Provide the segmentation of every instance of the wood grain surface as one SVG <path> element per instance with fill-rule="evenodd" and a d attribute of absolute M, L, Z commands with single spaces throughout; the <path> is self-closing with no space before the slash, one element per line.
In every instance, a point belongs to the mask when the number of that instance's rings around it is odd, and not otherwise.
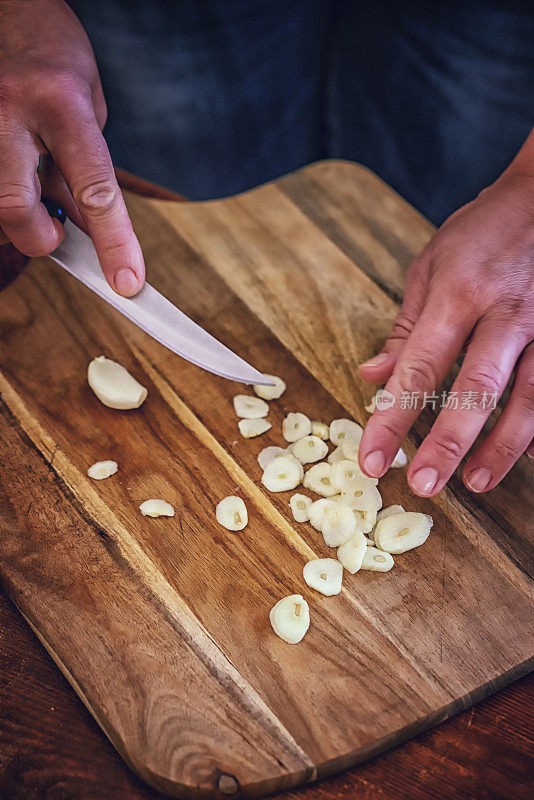
<path fill-rule="evenodd" d="M 214 796 L 236 789 L 245 797 L 287 787 L 362 760 L 469 704 L 529 669 L 532 654 L 531 601 L 532 498 L 527 489 L 531 465 L 523 464 L 508 478 L 497 499 L 472 501 L 458 481 L 436 503 L 410 499 L 399 470 L 383 481 L 385 502 L 400 501 L 434 514 L 436 529 L 425 548 L 405 556 L 389 576 L 355 575 L 338 598 L 309 597 L 314 624 L 300 648 L 287 647 L 269 632 L 267 610 L 280 595 L 302 589 L 301 567 L 311 554 L 327 553 L 307 526 L 293 526 L 285 496 L 265 496 L 254 457 L 264 444 L 280 442 L 279 425 L 285 412 L 298 409 L 327 420 L 348 412 L 363 421 L 363 405 L 370 393 L 360 385 L 355 365 L 377 347 L 394 315 L 395 283 L 387 293 L 347 255 L 359 224 L 366 233 L 359 244 L 372 264 L 381 263 L 382 226 L 395 233 L 410 259 L 410 225 L 417 229 L 416 246 L 431 229 L 364 169 L 330 162 L 233 200 L 207 204 L 163 204 L 129 197 L 130 211 L 143 244 L 152 282 L 195 319 L 262 369 L 284 375 L 289 391 L 272 409 L 273 432 L 253 442 L 240 439 L 231 407 L 235 386 L 201 372 L 161 348 L 46 261 L 35 262 L 0 298 L 3 415 L 0 456 L 10 469 L 2 471 L 2 576 L 9 592 L 118 750 L 152 784 L 181 796 Z M 87 361 L 101 352 L 122 362 L 149 387 L 149 401 L 138 411 L 124 414 L 101 407 L 83 381 Z M 337 183 L 348 198 L 366 186 L 387 197 L 372 228 L 355 212 L 353 233 L 343 233 L 349 215 L 329 200 Z M 237 487 L 248 500 L 251 522 L 243 534 L 226 534 L 212 521 L 215 502 Z M 147 496 L 164 496 L 178 508 L 175 520 L 144 520 L 135 508 Z M 88 465 L 104 454 L 120 461 L 120 477 L 95 486 L 84 475 Z M 415 443 L 431 420 L 424 417 L 413 435 Z M 406 221 L 390 226 L 387 215 Z"/>

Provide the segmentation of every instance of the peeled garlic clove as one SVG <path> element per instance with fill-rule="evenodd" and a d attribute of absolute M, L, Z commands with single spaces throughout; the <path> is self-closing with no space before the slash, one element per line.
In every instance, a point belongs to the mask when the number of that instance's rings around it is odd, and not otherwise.
<path fill-rule="evenodd" d="M 271 400 L 278 399 L 283 394 L 286 389 L 286 383 L 280 378 L 276 376 L 268 374 L 263 374 L 266 379 L 271 381 L 274 385 L 270 386 L 258 385 L 254 385 L 253 388 L 254 392 L 261 398 L 265 400 Z"/>
<path fill-rule="evenodd" d="M 310 560 L 303 568 L 303 576 L 305 581 L 310 587 L 315 589 L 324 595 L 331 596 L 339 594 L 341 590 L 342 582 L 343 567 L 339 561 L 331 558 Z"/>
<path fill-rule="evenodd" d="M 312 421 L 312 435 L 316 436 L 322 440 L 326 442 L 329 438 L 329 426 L 322 422 L 318 421 Z"/>
<path fill-rule="evenodd" d="M 377 517 L 377 523 L 384 519 L 395 514 L 404 513 L 405 509 L 400 505 L 395 504 L 384 508 L 378 512 Z"/>
<path fill-rule="evenodd" d="M 262 483 L 269 491 L 278 492 L 294 489 L 301 482 L 303 475 L 303 468 L 299 461 L 289 454 L 287 454 L 276 458 L 267 465 L 262 477 Z"/>
<path fill-rule="evenodd" d="M 286 455 L 286 449 L 276 446 L 268 446 L 262 450 L 259 454 L 257 458 L 260 467 L 264 470 L 271 461 L 275 458 L 282 455 Z"/>
<path fill-rule="evenodd" d="M 303 437 L 311 434 L 311 421 L 307 416 L 299 412 L 290 412 L 283 421 L 282 428 L 282 432 L 285 440 L 291 443 L 294 442 Z"/>
<path fill-rule="evenodd" d="M 276 635 L 289 644 L 295 644 L 301 641 L 309 628 L 310 623 L 309 608 L 308 604 L 301 595 L 295 594 L 284 598 L 277 602 L 270 612 L 270 620 L 272 628 Z"/>
<path fill-rule="evenodd" d="M 325 511 L 321 529 L 326 546 L 337 547 L 348 541 L 357 531 L 357 522 L 354 514 L 349 507 L 341 503 L 337 502 Z"/>
<path fill-rule="evenodd" d="M 311 467 L 305 474 L 303 483 L 304 487 L 309 489 L 322 496 L 327 497 L 335 495 L 338 490 L 331 484 L 330 475 L 332 467 L 328 463 L 322 462 Z"/>
<path fill-rule="evenodd" d="M 324 441 L 317 437 L 312 435 L 308 435 L 300 439 L 291 446 L 291 453 L 303 464 L 312 463 L 320 460 L 324 458 L 328 452 L 328 447 Z"/>
<path fill-rule="evenodd" d="M 312 503 L 308 510 L 308 518 L 312 526 L 318 531 L 322 532 L 322 530 L 325 514 L 327 509 L 335 505 L 334 501 L 324 498 L 322 498 Z"/>
<path fill-rule="evenodd" d="M 175 510 L 171 504 L 161 499 L 148 499 L 139 506 L 140 511 L 144 516 L 157 517 L 163 516 L 172 517 L 175 515 Z"/>
<path fill-rule="evenodd" d="M 295 521 L 300 522 L 306 522 L 308 519 L 308 515 L 309 509 L 312 504 L 312 500 L 303 494 L 297 493 L 290 498 L 289 504 Z"/>
<path fill-rule="evenodd" d="M 359 443 L 363 434 L 363 429 L 360 425 L 353 421 L 348 419 L 335 419 L 330 426 L 330 439 L 335 446 L 340 446 L 345 442 L 350 440 Z"/>
<path fill-rule="evenodd" d="M 339 461 L 344 460 L 345 456 L 341 447 L 336 447 L 329 455 L 327 459 L 327 463 L 333 464 Z"/>
<path fill-rule="evenodd" d="M 408 458 L 406 454 L 401 447 L 399 449 L 390 467 L 396 468 L 405 467 L 408 462 Z"/>
<path fill-rule="evenodd" d="M 387 552 L 395 554 L 403 553 L 421 545 L 427 540 L 433 523 L 432 517 L 418 512 L 404 512 L 398 514 L 394 514 L 382 520 L 378 523 L 374 532 L 374 539 L 378 548 Z"/>
<path fill-rule="evenodd" d="M 248 522 L 248 513 L 243 499 L 237 496 L 230 495 L 221 500 L 216 507 L 216 516 L 217 522 L 229 530 L 234 531 L 239 531 L 244 529 Z"/>
<path fill-rule="evenodd" d="M 367 546 L 361 565 L 361 569 L 370 571 L 387 572 L 393 567 L 394 561 L 391 554 L 380 550 L 373 546 Z"/>
<path fill-rule="evenodd" d="M 364 534 L 358 530 L 349 540 L 338 547 L 337 554 L 338 559 L 345 569 L 353 575 L 360 569 L 367 550 L 367 544 Z"/>
<path fill-rule="evenodd" d="M 90 387 L 101 402 L 111 408 L 125 410 L 138 408 L 147 397 L 147 390 L 120 364 L 103 356 L 99 356 L 91 361 L 88 367 L 87 378 Z"/>
<path fill-rule="evenodd" d="M 272 427 L 271 423 L 264 419 L 241 419 L 238 424 L 239 431 L 244 438 L 252 438 L 261 435 L 267 431 Z"/>
<path fill-rule="evenodd" d="M 118 468 L 117 462 L 110 460 L 97 462 L 90 466 L 87 471 L 87 475 L 94 480 L 100 480 L 108 478 L 117 472 Z"/>
<path fill-rule="evenodd" d="M 234 409 L 238 417 L 246 419 L 258 419 L 266 417 L 269 411 L 269 406 L 265 401 L 259 398 L 245 395 L 238 395 L 233 398 Z"/>

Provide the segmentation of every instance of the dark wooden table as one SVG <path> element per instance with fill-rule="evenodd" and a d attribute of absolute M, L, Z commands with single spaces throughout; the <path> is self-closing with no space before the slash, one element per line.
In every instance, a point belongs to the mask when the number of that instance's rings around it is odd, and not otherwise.
<path fill-rule="evenodd" d="M 0 800 L 162 800 L 163 796 L 146 786 L 126 767 L 6 595 L 0 589 Z M 534 678 L 531 674 L 467 711 L 395 749 L 355 769 L 319 783 L 284 795 L 289 800 L 449 800 L 492 799 L 521 800 L 534 797 Z M 179 200 L 176 195 L 121 172 L 121 185 L 141 194 Z M 0 256 L 0 280 L 10 280 L 22 265 L 4 251 Z"/>

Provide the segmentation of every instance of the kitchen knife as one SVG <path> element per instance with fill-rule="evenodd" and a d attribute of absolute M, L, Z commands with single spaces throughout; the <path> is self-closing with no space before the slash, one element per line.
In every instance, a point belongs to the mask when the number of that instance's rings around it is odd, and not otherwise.
<path fill-rule="evenodd" d="M 63 241 L 51 255 L 52 259 L 117 310 L 170 350 L 200 367 L 224 378 L 247 384 L 273 385 L 262 374 L 194 322 L 146 282 L 137 295 L 131 298 L 125 298 L 115 293 L 108 284 L 102 272 L 96 251 L 91 239 L 69 220 L 65 218 L 61 208 L 46 200 L 45 205 L 50 214 L 64 223 L 66 235 Z"/>

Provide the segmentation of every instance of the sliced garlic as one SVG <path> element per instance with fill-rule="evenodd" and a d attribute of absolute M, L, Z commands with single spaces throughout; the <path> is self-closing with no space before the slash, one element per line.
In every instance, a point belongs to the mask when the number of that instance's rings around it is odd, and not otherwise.
<path fill-rule="evenodd" d="M 245 395 L 238 395 L 233 398 L 234 409 L 238 417 L 246 419 L 258 419 L 266 417 L 269 411 L 269 407 L 267 403 L 258 397 L 256 397 Z"/>
<path fill-rule="evenodd" d="M 353 461 L 358 463 L 359 442 L 352 440 L 342 442 L 341 449 L 345 459 Z"/>
<path fill-rule="evenodd" d="M 339 446 L 345 442 L 350 440 L 359 443 L 363 433 L 363 428 L 357 423 L 348 419 L 335 419 L 330 426 L 330 439 L 334 445 Z"/>
<path fill-rule="evenodd" d="M 398 468 L 406 466 L 408 462 L 408 458 L 406 454 L 400 447 L 391 465 L 392 468 Z"/>
<path fill-rule="evenodd" d="M 264 373 L 264 377 L 268 380 L 272 382 L 273 386 L 255 385 L 253 387 L 254 392 L 261 398 L 265 400 L 272 400 L 277 399 L 286 391 L 286 383 L 280 378 L 276 376 Z"/>
<path fill-rule="evenodd" d="M 327 459 L 327 463 L 333 464 L 337 462 L 345 459 L 343 451 L 341 447 L 336 447 L 329 455 Z"/>
<path fill-rule="evenodd" d="M 138 408 L 147 397 L 147 390 L 120 364 L 103 356 L 99 356 L 90 362 L 87 372 L 87 379 L 90 387 L 101 402 L 111 408 L 125 410 Z"/>
<path fill-rule="evenodd" d="M 277 602 L 270 612 L 270 620 L 274 633 L 284 641 L 290 644 L 295 644 L 301 641 L 309 628 L 310 623 L 309 608 L 307 601 L 299 594 L 295 594 L 284 598 Z"/>
<path fill-rule="evenodd" d="M 303 576 L 306 583 L 312 588 L 327 596 L 332 596 L 340 593 L 342 584 L 343 566 L 339 561 L 331 558 L 310 560 L 303 568 Z"/>
<path fill-rule="evenodd" d="M 322 532 L 322 529 L 326 511 L 329 508 L 335 505 L 334 501 L 326 498 L 322 498 L 312 503 L 308 510 L 308 517 L 311 524 L 317 531 Z"/>
<path fill-rule="evenodd" d="M 290 454 L 285 454 L 274 459 L 268 464 L 262 476 L 262 483 L 269 491 L 278 492 L 294 489 L 301 481 L 303 477 L 303 468 L 299 461 Z"/>
<path fill-rule="evenodd" d="M 300 439 L 291 445 L 291 453 L 303 464 L 307 464 L 319 461 L 325 457 L 328 452 L 328 445 L 317 436 L 309 435 Z"/>
<path fill-rule="evenodd" d="M 97 480 L 105 479 L 116 473 L 118 469 L 118 463 L 112 460 L 106 460 L 97 462 L 90 466 L 86 474 L 91 478 Z"/>
<path fill-rule="evenodd" d="M 339 492 L 345 492 L 349 491 L 354 487 L 359 489 L 363 481 L 370 483 L 375 483 L 365 475 L 360 468 L 358 462 L 344 459 L 333 464 L 331 470 L 331 482 Z"/>
<path fill-rule="evenodd" d="M 276 446 L 268 446 L 262 450 L 259 454 L 257 458 L 260 467 L 264 470 L 271 461 L 275 458 L 282 455 L 286 455 L 286 449 Z"/>
<path fill-rule="evenodd" d="M 395 504 L 384 508 L 379 511 L 377 515 L 377 523 L 384 519 L 395 514 L 403 513 L 406 510 L 400 505 L 395 505 Z"/>
<path fill-rule="evenodd" d="M 374 512 L 375 517 L 382 504 L 382 500 L 381 495 L 377 487 L 371 482 L 365 478 L 359 478 L 358 481 L 353 482 L 351 486 L 341 495 L 343 499 L 342 501 L 349 505 L 352 510 L 364 512 Z"/>
<path fill-rule="evenodd" d="M 367 550 L 367 545 L 365 537 L 361 531 L 357 531 L 349 540 L 342 544 L 337 550 L 337 557 L 340 562 L 347 571 L 354 575 L 360 569 Z"/>
<path fill-rule="evenodd" d="M 271 423 L 264 419 L 240 419 L 238 426 L 241 435 L 245 438 L 252 438 L 260 435 L 266 432 L 272 427 Z"/>
<path fill-rule="evenodd" d="M 357 531 L 357 522 L 354 514 L 349 507 L 341 503 L 337 502 L 325 510 L 321 530 L 326 545 L 332 547 L 337 547 L 348 541 Z"/>
<path fill-rule="evenodd" d="M 322 422 L 318 421 L 312 421 L 312 435 L 316 436 L 322 440 L 326 442 L 329 438 L 329 426 Z"/>
<path fill-rule="evenodd" d="M 368 413 L 373 414 L 375 410 L 376 406 L 376 393 L 371 399 L 369 405 L 365 406 L 365 409 Z"/>
<path fill-rule="evenodd" d="M 303 437 L 311 434 L 311 421 L 307 416 L 299 412 L 290 412 L 283 421 L 282 428 L 282 432 L 285 440 L 291 443 L 294 442 Z"/>
<path fill-rule="evenodd" d="M 324 461 L 311 467 L 304 476 L 303 485 L 307 488 L 324 497 L 334 496 L 338 490 L 331 484 L 330 475 L 332 466 Z"/>
<path fill-rule="evenodd" d="M 403 553 L 421 545 L 426 541 L 433 523 L 432 517 L 418 512 L 405 512 L 394 514 L 382 520 L 378 523 L 374 532 L 374 539 L 378 548 L 393 554 Z"/>
<path fill-rule="evenodd" d="M 175 510 L 171 504 L 161 499 L 148 499 L 139 506 L 140 511 L 144 516 L 157 517 L 163 516 L 172 517 L 175 515 Z"/>
<path fill-rule="evenodd" d="M 368 546 L 364 555 L 361 565 L 361 569 L 370 571 L 387 572 L 394 566 L 394 560 L 390 553 L 382 551 L 373 546 Z"/>
<path fill-rule="evenodd" d="M 248 522 L 248 513 L 243 499 L 237 496 L 230 495 L 224 498 L 217 504 L 215 513 L 217 522 L 229 530 L 234 531 L 239 531 L 244 529 Z"/>
<path fill-rule="evenodd" d="M 370 538 L 367 536 L 365 536 L 367 547 L 373 546 L 374 548 L 374 540 Z"/>
<path fill-rule="evenodd" d="M 306 522 L 308 519 L 308 512 L 312 502 L 311 498 L 299 493 L 295 493 L 290 499 L 289 504 L 295 521 L 300 522 Z"/>
<path fill-rule="evenodd" d="M 373 529 L 375 525 L 377 516 L 377 509 L 371 509 L 367 510 L 354 510 L 355 515 L 360 515 L 362 530 L 364 534 L 370 533 Z"/>

